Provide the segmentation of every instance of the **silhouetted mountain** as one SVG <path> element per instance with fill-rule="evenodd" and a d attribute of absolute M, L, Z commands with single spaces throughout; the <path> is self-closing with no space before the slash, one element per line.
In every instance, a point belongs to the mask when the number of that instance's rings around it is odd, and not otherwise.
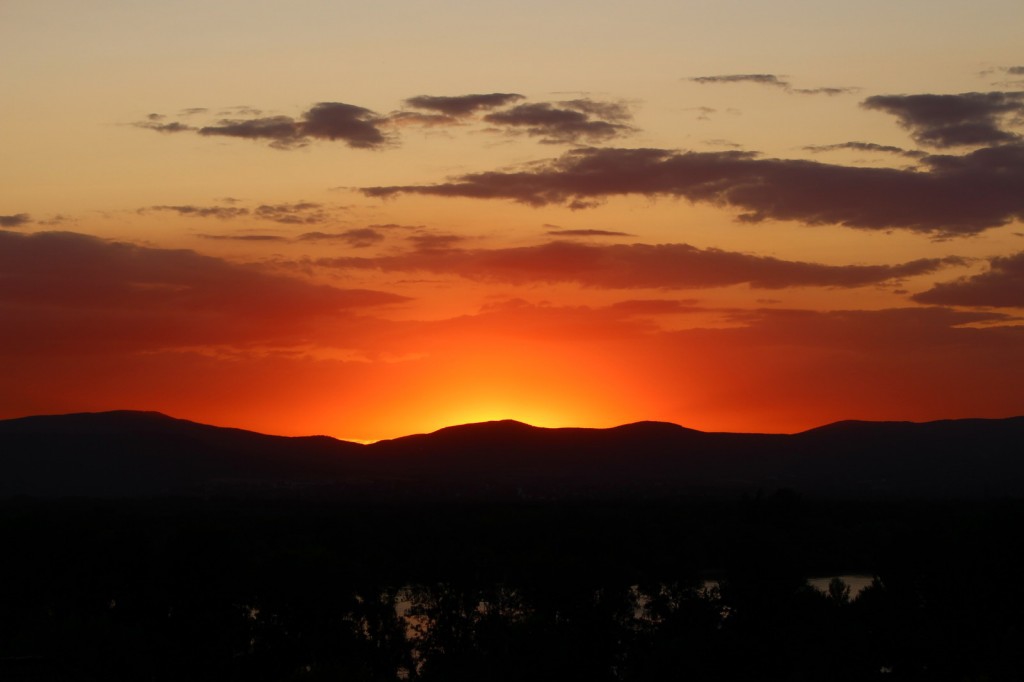
<path fill-rule="evenodd" d="M 115 411 L 111 412 L 28 417 L 0 422 L 0 495 L 85 496 L 145 496 L 157 494 L 196 494 L 221 489 L 260 489 L 337 480 L 357 475 L 362 446 L 321 436 L 297 438 L 270 436 L 237 429 L 216 427 L 173 418 L 154 412 Z"/>
<path fill-rule="evenodd" d="M 659 422 L 642 422 L 606 429 L 540 428 L 509 420 L 465 425 L 364 445 L 323 437 L 287 438 L 194 423 L 151 412 L 115 412 L 32 417 L 0 421 L 0 496 L 133 496 L 229 493 L 351 495 L 451 494 L 544 496 L 627 494 L 648 495 L 737 493 L 786 489 L 841 496 L 901 495 L 945 497 L 1024 494 L 1024 461 L 1017 452 L 1024 437 L 1024 417 L 996 420 L 972 419 L 929 422 L 840 422 L 793 435 L 708 433 Z"/>

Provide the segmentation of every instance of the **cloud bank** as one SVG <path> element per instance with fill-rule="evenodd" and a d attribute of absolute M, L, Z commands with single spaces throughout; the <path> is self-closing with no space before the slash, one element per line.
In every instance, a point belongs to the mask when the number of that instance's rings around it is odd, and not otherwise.
<path fill-rule="evenodd" d="M 243 119 L 222 119 L 215 125 L 201 127 L 197 130 L 198 134 L 206 136 L 221 136 L 270 141 L 271 146 L 282 149 L 289 149 L 307 145 L 312 139 L 339 140 L 353 148 L 368 149 L 383 147 L 389 141 L 381 127 L 386 124 L 386 119 L 363 107 L 339 102 L 321 102 L 314 105 L 297 119 L 287 116 L 262 117 Z"/>
<path fill-rule="evenodd" d="M 19 214 L 0 215 L 0 227 L 7 228 L 19 227 L 31 223 L 31 218 L 29 214 L 23 213 L 17 213 Z"/>
<path fill-rule="evenodd" d="M 1024 116 L 1024 92 L 996 92 L 982 93 L 972 92 L 960 94 L 883 95 L 868 97 L 862 104 L 865 108 L 879 110 L 896 116 L 901 126 L 908 130 L 915 141 L 924 145 L 940 148 L 980 145 L 995 145 L 1018 142 L 1022 136 L 1005 129 L 1003 123 L 1007 118 L 1014 119 L 1019 124 Z"/>
<path fill-rule="evenodd" d="M 367 187 L 361 191 L 369 197 L 388 197 L 404 193 L 485 199 L 506 199 L 534 206 L 561 204 L 576 208 L 592 207 L 597 201 L 616 195 L 668 196 L 736 208 L 742 221 L 792 220 L 811 225 L 827 224 L 874 230 L 901 229 L 946 235 L 973 234 L 1024 217 L 1024 144 L 979 149 L 962 156 L 927 156 L 921 160 L 926 171 L 843 166 L 803 160 L 766 159 L 748 151 L 684 152 L 660 149 L 587 148 L 570 151 L 560 157 L 528 166 L 519 171 L 497 171 L 463 174 L 441 184 Z"/>
<path fill-rule="evenodd" d="M 265 116 L 261 111 L 246 106 L 222 111 L 222 118 L 210 124 L 198 126 L 177 121 L 170 121 L 162 114 L 154 113 L 130 125 L 162 133 L 192 132 L 209 137 L 227 137 L 265 141 L 272 147 L 282 150 L 301 148 L 316 140 L 340 141 L 355 149 L 379 149 L 395 145 L 395 127 L 413 125 L 429 127 L 463 124 L 479 113 L 489 111 L 481 119 L 503 133 L 528 135 L 548 144 L 564 143 L 596 142 L 633 132 L 628 123 L 633 116 L 622 102 L 604 102 L 583 98 L 565 101 L 516 104 L 526 98 L 518 93 L 490 93 L 453 96 L 420 95 L 404 100 L 405 105 L 412 108 L 381 115 L 363 107 L 341 102 L 322 102 L 315 104 L 297 117 L 282 115 Z M 186 110 L 189 116 L 207 112 L 203 107 Z"/>
<path fill-rule="evenodd" d="M 1012 255 L 990 258 L 988 271 L 974 276 L 938 284 L 931 289 L 914 296 L 914 300 L 928 304 L 963 306 L 1012 307 L 1024 308 L 1024 251 Z"/>
<path fill-rule="evenodd" d="M 386 292 L 318 285 L 253 266 L 235 264 L 191 251 L 150 248 L 67 232 L 44 232 L 27 235 L 0 231 L 0 315 L 18 334 L 0 334 L 0 352 L 33 353 L 60 350 L 72 353 L 170 348 L 183 345 L 227 343 L 252 343 L 274 339 L 288 339 L 294 343 L 308 337 L 318 319 L 339 321 L 352 311 L 403 302 L 407 298 Z"/>

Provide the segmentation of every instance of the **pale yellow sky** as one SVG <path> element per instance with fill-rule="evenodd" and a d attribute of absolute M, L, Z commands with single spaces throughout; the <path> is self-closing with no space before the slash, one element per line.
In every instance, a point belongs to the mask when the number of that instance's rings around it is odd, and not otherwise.
<path fill-rule="evenodd" d="M 4 163 L 0 173 L 5 189 L 4 210 L 57 213 L 121 210 L 149 203 L 196 203 L 217 196 L 249 196 L 278 201 L 321 198 L 328 187 L 429 182 L 449 173 L 486 169 L 550 155 L 543 146 L 514 144 L 484 133 L 465 135 L 404 131 L 402 148 L 375 154 L 324 143 L 287 155 L 226 138 L 175 140 L 124 127 L 154 112 L 173 116 L 188 106 L 218 110 L 244 104 L 269 113 L 295 116 L 316 101 L 343 101 L 386 114 L 412 95 L 519 91 L 534 100 L 553 100 L 579 93 L 633 103 L 638 133 L 627 141 L 643 147 L 707 149 L 722 140 L 775 157 L 807 155 L 799 147 L 864 137 L 880 144 L 906 145 L 907 137 L 887 114 L 860 110 L 855 102 L 869 94 L 985 90 L 999 76 L 978 77 L 982 69 L 1017 64 L 1024 7 L 1020 2 L 864 2 L 852 4 L 811 2 L 417 2 L 367 3 L 242 1 L 154 3 L 7 0 L 0 4 L 0 46 Z M 731 73 L 779 73 L 800 89 L 830 86 L 861 88 L 854 94 L 826 97 L 798 96 L 756 85 L 697 85 L 687 77 Z M 700 122 L 697 106 L 718 110 Z"/>

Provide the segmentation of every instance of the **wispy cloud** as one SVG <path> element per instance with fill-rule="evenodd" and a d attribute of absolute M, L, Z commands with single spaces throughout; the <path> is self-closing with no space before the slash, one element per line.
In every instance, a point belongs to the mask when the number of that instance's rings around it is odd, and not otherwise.
<path fill-rule="evenodd" d="M 232 205 L 227 206 L 167 205 L 158 205 L 139 209 L 140 213 L 155 211 L 172 212 L 182 216 L 198 218 L 213 218 L 221 220 L 230 220 L 240 218 L 250 218 L 270 221 L 282 224 L 303 225 L 320 224 L 331 220 L 327 210 L 321 203 L 300 201 L 295 203 L 261 204 L 251 208 Z"/>
<path fill-rule="evenodd" d="M 807 145 L 803 147 L 804 150 L 817 153 L 841 150 L 850 150 L 866 152 L 875 152 L 891 154 L 918 159 L 927 156 L 927 153 L 919 150 L 909 150 L 894 146 L 873 143 L 854 141 L 824 145 Z"/>
<path fill-rule="evenodd" d="M 688 78 L 689 81 L 701 84 L 726 84 L 749 83 L 778 88 L 786 92 L 794 94 L 819 95 L 833 96 L 858 92 L 859 88 L 830 86 L 811 88 L 796 88 L 784 77 L 772 74 L 760 74 L 733 74 L 702 76 Z"/>
<path fill-rule="evenodd" d="M 16 213 L 18 214 L 0 215 L 0 227 L 7 228 L 19 227 L 31 223 L 31 218 L 29 214 L 25 213 Z"/>
<path fill-rule="evenodd" d="M 335 241 L 344 243 L 349 246 L 356 248 L 365 248 L 376 244 L 384 240 L 385 236 L 376 229 L 367 227 L 365 228 L 354 228 L 339 232 L 328 233 L 322 232 L 308 232 L 299 236 L 299 241 Z"/>
<path fill-rule="evenodd" d="M 255 242 L 280 242 L 289 241 L 286 237 L 278 235 L 240 234 L 197 234 L 196 236 L 200 238 L 218 241 L 232 241 Z"/>
<path fill-rule="evenodd" d="M 785 89 L 789 87 L 789 83 L 778 76 L 770 74 L 731 74 L 727 75 L 720 75 L 692 77 L 687 80 L 702 84 L 714 84 L 751 83 L 775 87 L 779 87 Z"/>
<path fill-rule="evenodd" d="M 411 235 L 406 238 L 409 242 L 413 244 L 416 250 L 422 253 L 431 253 L 442 252 L 450 250 L 458 244 L 466 240 L 464 236 L 452 234 L 425 232 L 419 232 L 419 233 Z"/>
<path fill-rule="evenodd" d="M 631 236 L 630 233 L 598 229 L 550 229 L 545 233 L 552 236 L 567 237 L 620 237 Z"/>
<path fill-rule="evenodd" d="M 322 204 L 313 202 L 299 201 L 301 202 L 274 204 L 262 204 L 253 209 L 252 214 L 258 218 L 284 224 L 306 225 L 323 223 L 329 220 L 329 216 Z"/>
<path fill-rule="evenodd" d="M 145 120 L 136 122 L 130 125 L 140 128 L 152 130 L 163 133 L 177 133 L 197 130 L 194 127 L 177 121 L 167 121 L 166 116 L 156 113 L 152 113 L 147 116 Z"/>
<path fill-rule="evenodd" d="M 882 283 L 934 272 L 945 266 L 961 263 L 960 259 L 923 259 L 895 265 L 854 265 L 840 266 L 794 261 L 714 249 L 702 249 L 686 244 L 642 244 L 598 246 L 574 242 L 558 241 L 536 246 L 501 249 L 462 250 L 450 248 L 374 258 L 337 258 L 318 261 L 321 265 L 344 268 L 367 268 L 388 271 L 421 271 L 460 276 L 468 279 L 516 284 L 572 282 L 591 287 L 631 289 L 638 288 L 693 289 L 746 284 L 754 288 L 775 289 L 804 286 L 850 288 Z"/>

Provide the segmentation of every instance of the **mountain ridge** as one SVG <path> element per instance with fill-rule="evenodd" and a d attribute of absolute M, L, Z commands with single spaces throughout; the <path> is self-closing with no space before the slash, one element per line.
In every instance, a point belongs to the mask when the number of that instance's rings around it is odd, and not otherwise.
<path fill-rule="evenodd" d="M 172 416 L 159 411 L 119 409 L 113 410 L 42 414 L 0 419 L 0 433 L 17 428 L 21 425 L 37 424 L 52 428 L 56 420 L 69 424 L 87 420 L 96 425 L 107 423 L 123 429 L 125 422 L 142 424 L 185 424 L 200 428 L 254 434 L 276 438 L 295 439 L 322 438 L 344 443 L 367 446 L 413 437 L 433 435 L 444 432 L 504 426 L 549 432 L 556 431 L 573 431 L 604 432 L 644 428 L 663 428 L 698 434 L 757 436 L 798 436 L 803 434 L 865 426 L 874 427 L 897 427 L 948 424 L 964 424 L 1024 421 L 1024 415 L 996 418 L 979 417 L 951 418 L 921 421 L 845 419 L 790 433 L 747 431 L 705 431 L 662 420 L 641 420 L 608 427 L 561 426 L 553 427 L 537 426 L 519 420 L 508 418 L 448 425 L 431 431 L 420 432 L 369 442 L 347 440 L 324 434 L 308 434 L 287 436 L 238 427 L 216 425 Z M 125 420 L 114 424 L 113 419 Z"/>
<path fill-rule="evenodd" d="M 903 422 L 841 421 L 793 434 L 703 432 L 667 422 L 643 421 L 607 428 L 537 427 L 510 419 L 449 426 L 430 432 L 364 444 L 322 436 L 278 436 L 178 419 L 158 412 L 120 411 L 30 416 L 0 421 L 0 496 L 130 496 L 244 493 L 379 497 L 407 494 L 556 496 L 606 495 L 725 494 L 787 488 L 827 495 L 911 495 L 933 497 L 1024 494 L 1024 462 L 1013 447 L 1024 439 L 1024 417 Z"/>

